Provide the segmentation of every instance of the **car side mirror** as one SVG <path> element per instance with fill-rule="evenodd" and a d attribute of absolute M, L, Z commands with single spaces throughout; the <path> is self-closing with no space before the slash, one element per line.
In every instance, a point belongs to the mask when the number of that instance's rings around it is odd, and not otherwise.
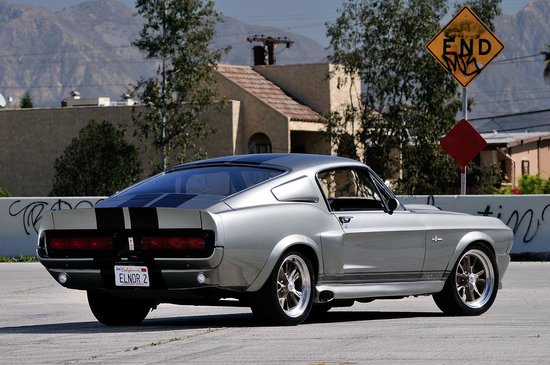
<path fill-rule="evenodd" d="M 388 213 L 391 214 L 397 209 L 400 205 L 399 201 L 395 198 L 390 198 L 387 202 Z"/>

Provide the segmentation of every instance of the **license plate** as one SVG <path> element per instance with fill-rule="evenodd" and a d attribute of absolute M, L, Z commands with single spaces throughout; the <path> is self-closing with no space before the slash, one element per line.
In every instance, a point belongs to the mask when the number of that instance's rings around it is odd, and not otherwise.
<path fill-rule="evenodd" d="M 115 282 L 116 286 L 131 287 L 149 287 L 150 285 L 148 270 L 147 266 L 129 266 L 115 265 Z"/>

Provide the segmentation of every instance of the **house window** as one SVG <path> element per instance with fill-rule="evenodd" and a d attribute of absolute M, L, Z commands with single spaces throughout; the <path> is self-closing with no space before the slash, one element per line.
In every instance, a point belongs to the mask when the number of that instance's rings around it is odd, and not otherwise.
<path fill-rule="evenodd" d="M 521 163 L 521 171 L 522 175 L 529 175 L 530 173 L 530 162 L 527 160 L 522 160 Z"/>
<path fill-rule="evenodd" d="M 263 133 L 256 133 L 250 138 L 249 143 L 249 153 L 253 154 L 262 153 L 272 153 L 272 148 L 271 143 L 269 137 Z"/>

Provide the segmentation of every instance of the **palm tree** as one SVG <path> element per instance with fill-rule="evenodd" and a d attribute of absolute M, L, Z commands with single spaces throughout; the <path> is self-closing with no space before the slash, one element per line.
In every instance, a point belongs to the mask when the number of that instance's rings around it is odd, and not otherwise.
<path fill-rule="evenodd" d="M 545 65 L 544 72 L 543 74 L 545 79 L 550 79 L 550 45 L 546 45 L 546 46 L 548 49 L 548 51 L 543 51 L 542 53 L 545 57 Z"/>

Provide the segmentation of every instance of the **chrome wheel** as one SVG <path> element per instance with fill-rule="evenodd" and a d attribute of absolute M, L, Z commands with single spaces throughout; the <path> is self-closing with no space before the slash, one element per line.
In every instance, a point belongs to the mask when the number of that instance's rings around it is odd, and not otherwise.
<path fill-rule="evenodd" d="M 464 254 L 459 261 L 456 270 L 455 278 L 457 295 L 467 307 L 475 309 L 483 307 L 490 299 L 493 293 L 495 282 L 495 275 L 492 263 L 490 259 L 483 251 L 476 249 L 472 249 Z"/>
<path fill-rule="evenodd" d="M 278 262 L 274 267 L 269 277 L 261 289 L 257 292 L 251 293 L 250 300 L 251 308 L 256 318 L 260 321 L 266 323 L 280 325 L 296 325 L 303 322 L 309 315 L 312 309 L 313 303 L 313 292 L 315 284 L 315 280 L 314 271 L 309 257 L 303 253 L 298 251 L 290 251 L 282 255 Z"/>
<path fill-rule="evenodd" d="M 311 300 L 311 278 L 307 263 L 299 256 L 294 254 L 287 256 L 281 263 L 277 275 L 277 296 L 280 307 L 286 315 L 292 318 L 296 318 L 302 316 L 308 307 Z"/>
<path fill-rule="evenodd" d="M 488 248 L 480 244 L 471 244 L 459 257 L 446 281 L 442 291 L 433 294 L 434 301 L 443 312 L 448 315 L 459 315 L 470 316 L 479 315 L 487 311 L 492 305 L 496 297 L 498 289 L 499 276 L 498 269 L 494 255 Z"/>

